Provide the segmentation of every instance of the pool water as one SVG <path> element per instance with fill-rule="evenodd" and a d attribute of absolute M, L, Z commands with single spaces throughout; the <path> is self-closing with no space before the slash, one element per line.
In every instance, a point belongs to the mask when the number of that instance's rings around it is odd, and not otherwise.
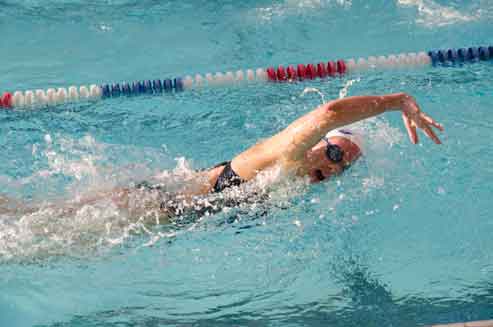
<path fill-rule="evenodd" d="M 490 143 L 493 133 L 491 76 L 493 71 L 492 61 L 459 66 L 353 74 L 339 78 L 288 84 L 262 84 L 195 90 L 162 96 L 111 99 L 97 103 L 67 104 L 51 108 L 0 111 L 0 195 L 40 208 L 29 214 L 0 214 L 0 326 L 413 326 L 493 318 L 493 221 L 491 213 L 493 153 Z M 312 0 L 298 1 L 118 1 L 6 1 L 1 2 L 0 90 L 8 91 L 175 76 L 286 64 L 453 47 L 493 44 L 493 1 L 441 1 L 419 0 L 377 1 Z M 82 197 L 158 176 L 177 188 L 191 171 L 221 162 L 276 132 L 321 103 L 320 94 L 304 90 L 316 87 L 326 100 L 348 95 L 408 92 L 416 98 L 423 109 L 446 127 L 439 147 L 421 135 L 421 145 L 411 145 L 398 114 L 391 113 L 356 125 L 365 135 L 365 157 L 341 177 L 311 187 L 302 180 L 279 180 L 274 170 L 253 183 L 262 191 L 271 179 L 270 197 L 175 226 L 146 225 L 117 211 L 106 198 L 67 213 L 55 209 Z"/>

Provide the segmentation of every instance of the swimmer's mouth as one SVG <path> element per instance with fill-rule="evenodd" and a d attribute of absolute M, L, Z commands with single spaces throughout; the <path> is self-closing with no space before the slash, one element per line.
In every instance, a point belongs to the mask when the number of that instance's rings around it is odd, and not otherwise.
<path fill-rule="evenodd" d="M 326 179 L 326 178 L 323 174 L 321 170 L 317 169 L 318 170 L 315 170 L 312 177 L 314 182 L 320 182 Z"/>

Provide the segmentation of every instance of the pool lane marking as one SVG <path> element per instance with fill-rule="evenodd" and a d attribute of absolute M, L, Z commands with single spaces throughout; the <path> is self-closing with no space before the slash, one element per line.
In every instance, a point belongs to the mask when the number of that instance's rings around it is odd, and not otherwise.
<path fill-rule="evenodd" d="M 71 86 L 67 89 L 62 87 L 57 89 L 51 88 L 45 90 L 5 92 L 0 98 L 0 107 L 7 108 L 42 106 L 51 106 L 64 103 L 71 103 L 83 101 L 96 101 L 102 99 L 124 96 L 135 96 L 145 94 L 154 94 L 177 93 L 189 88 L 199 88 L 205 86 L 217 86 L 247 82 L 272 82 L 279 83 L 338 77 L 348 73 L 361 72 L 377 69 L 395 69 L 428 66 L 436 66 L 469 62 L 484 61 L 493 59 L 493 46 L 482 46 L 465 48 L 433 50 L 427 52 L 393 54 L 386 56 L 372 56 L 365 58 L 320 62 L 316 64 L 311 63 L 273 67 L 242 70 L 231 72 L 200 75 L 182 77 L 138 81 L 86 86 Z"/>

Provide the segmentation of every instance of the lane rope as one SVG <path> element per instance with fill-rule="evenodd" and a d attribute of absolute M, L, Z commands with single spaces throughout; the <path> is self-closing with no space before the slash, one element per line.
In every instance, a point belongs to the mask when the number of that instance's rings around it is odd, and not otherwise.
<path fill-rule="evenodd" d="M 96 101 L 124 96 L 137 96 L 145 94 L 168 94 L 181 92 L 188 89 L 196 88 L 257 82 L 270 82 L 279 83 L 338 77 L 350 73 L 364 72 L 370 70 L 383 69 L 388 70 L 468 63 L 493 59 L 493 46 L 482 46 L 465 48 L 432 50 L 427 52 L 393 54 L 386 56 L 370 56 L 366 58 L 362 58 L 313 63 L 273 67 L 222 72 L 191 75 L 180 77 L 117 83 L 84 85 L 55 88 L 8 92 L 4 92 L 0 98 L 0 108 L 6 109 L 15 108 L 27 108 L 53 106 L 65 103 L 74 103 L 86 101 Z"/>

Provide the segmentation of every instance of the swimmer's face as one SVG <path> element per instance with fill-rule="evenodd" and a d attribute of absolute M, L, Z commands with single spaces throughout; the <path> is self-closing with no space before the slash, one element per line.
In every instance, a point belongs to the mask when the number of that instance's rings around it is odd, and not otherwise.
<path fill-rule="evenodd" d="M 340 174 L 352 164 L 356 160 L 360 157 L 361 151 L 358 146 L 346 138 L 338 136 L 334 136 L 328 139 L 330 143 L 339 146 L 343 153 L 342 160 L 339 162 L 335 162 L 329 159 L 326 154 L 327 142 L 322 140 L 308 151 L 305 156 L 308 174 L 312 183 L 320 182 L 334 175 Z"/>

